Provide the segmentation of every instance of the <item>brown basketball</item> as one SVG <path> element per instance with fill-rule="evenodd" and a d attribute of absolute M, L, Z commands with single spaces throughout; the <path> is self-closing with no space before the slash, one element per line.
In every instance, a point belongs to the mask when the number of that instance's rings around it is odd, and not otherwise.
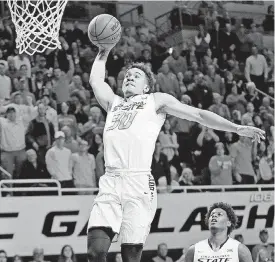
<path fill-rule="evenodd" d="M 120 23 L 115 17 L 108 14 L 103 14 L 96 16 L 90 23 L 88 27 L 88 36 L 91 42 L 95 45 L 100 48 L 109 49 L 115 46 L 120 39 L 121 35 L 121 27 Z"/>

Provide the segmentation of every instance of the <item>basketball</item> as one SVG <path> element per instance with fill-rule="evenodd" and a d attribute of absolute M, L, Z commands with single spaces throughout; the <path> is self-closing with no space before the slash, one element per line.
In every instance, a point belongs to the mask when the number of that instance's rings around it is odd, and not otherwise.
<path fill-rule="evenodd" d="M 120 23 L 115 17 L 108 14 L 102 14 L 97 16 L 90 22 L 90 23 L 88 27 L 88 36 L 91 42 L 99 48 L 110 49 L 115 46 L 120 39 L 121 33 L 121 27 Z"/>

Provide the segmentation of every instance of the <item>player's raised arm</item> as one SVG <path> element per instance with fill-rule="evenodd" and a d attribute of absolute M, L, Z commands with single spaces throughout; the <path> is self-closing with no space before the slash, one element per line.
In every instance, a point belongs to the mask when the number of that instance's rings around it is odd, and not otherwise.
<path fill-rule="evenodd" d="M 190 121 L 194 121 L 210 128 L 218 130 L 236 133 L 241 136 L 245 136 L 250 137 L 259 142 L 261 138 L 264 139 L 265 132 L 262 130 L 254 127 L 238 125 L 234 123 L 229 121 L 222 117 L 212 112 L 205 110 L 200 109 L 190 106 L 183 104 L 172 96 L 167 94 L 161 93 L 155 93 L 156 109 L 157 111 L 172 115 L 178 117 L 182 119 L 186 119 Z"/>
<path fill-rule="evenodd" d="M 106 69 L 105 69 L 107 58 L 109 54 L 110 50 L 106 49 L 99 49 L 99 52 L 93 64 L 90 76 L 90 80 L 89 81 L 92 87 L 95 96 L 100 105 L 107 111 L 111 107 L 114 97 L 115 96 L 113 91 L 109 85 L 105 82 L 105 75 Z"/>
<path fill-rule="evenodd" d="M 251 254 L 248 248 L 243 244 L 239 244 L 238 250 L 239 260 L 241 262 L 253 262 Z"/>
<path fill-rule="evenodd" d="M 194 262 L 194 259 L 195 247 L 193 244 L 187 251 L 185 257 L 185 262 Z"/>

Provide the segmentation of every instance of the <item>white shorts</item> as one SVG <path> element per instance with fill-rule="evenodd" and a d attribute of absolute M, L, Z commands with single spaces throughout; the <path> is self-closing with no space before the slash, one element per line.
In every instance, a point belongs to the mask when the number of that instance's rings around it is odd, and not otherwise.
<path fill-rule="evenodd" d="M 107 227 L 112 228 L 113 232 L 119 234 L 122 244 L 144 244 L 150 231 L 150 227 L 156 211 L 157 205 L 157 197 L 155 181 L 151 174 L 125 173 L 115 173 L 107 173 L 100 178 L 99 185 L 99 192 L 94 202 L 88 225 L 88 229 L 95 227 Z"/>

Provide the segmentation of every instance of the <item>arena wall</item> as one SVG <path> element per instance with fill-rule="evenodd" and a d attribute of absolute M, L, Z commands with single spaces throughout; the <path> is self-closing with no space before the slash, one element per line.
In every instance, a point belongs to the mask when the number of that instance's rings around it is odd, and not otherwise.
<path fill-rule="evenodd" d="M 77 254 L 86 254 L 86 229 L 90 211 L 94 200 L 94 195 L 90 195 L 82 196 L 72 196 L 20 197 L 0 198 L 0 248 L 6 250 L 10 257 L 18 254 L 25 256 L 31 256 L 34 247 L 39 246 L 43 247 L 46 255 L 58 255 L 63 245 L 68 244 L 72 245 Z M 260 229 L 265 228 L 269 231 L 270 239 L 274 239 L 274 191 L 266 191 L 262 192 L 221 192 L 189 193 L 159 194 L 158 207 L 152 226 L 150 235 L 144 249 L 147 251 L 155 250 L 157 246 L 160 242 L 167 242 L 169 249 L 181 249 L 190 245 L 200 240 L 208 237 L 208 231 L 204 221 L 205 215 L 209 206 L 213 203 L 219 201 L 223 201 L 231 204 L 234 208 L 239 218 L 239 225 L 233 234 L 243 234 L 246 245 L 253 245 L 258 244 L 259 240 L 258 235 Z M 111 252 L 116 252 L 120 250 L 120 243 L 119 240 L 111 246 Z"/>

